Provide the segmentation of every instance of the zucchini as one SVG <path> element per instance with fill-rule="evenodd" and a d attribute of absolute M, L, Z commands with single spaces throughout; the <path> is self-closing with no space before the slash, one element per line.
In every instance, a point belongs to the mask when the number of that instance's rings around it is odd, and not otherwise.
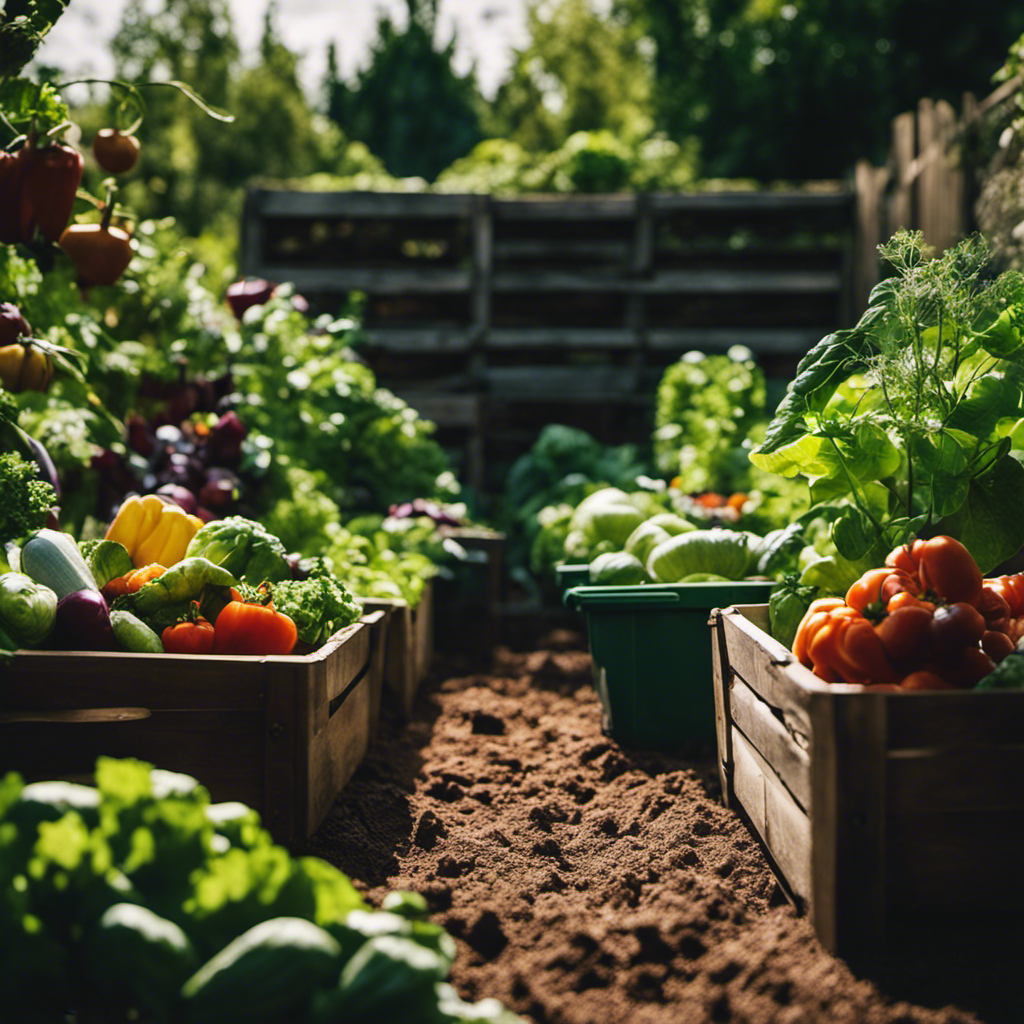
<path fill-rule="evenodd" d="M 164 648 L 160 636 L 144 622 L 130 612 L 123 610 L 112 610 L 109 614 L 110 622 L 118 645 L 127 652 L 140 653 L 164 653 Z"/>
<path fill-rule="evenodd" d="M 436 1019 L 437 996 L 436 985 L 444 979 L 449 966 L 442 957 L 412 940 L 398 935 L 377 935 L 366 942 L 344 966 L 337 988 L 316 994 L 310 1019 L 312 1024 L 333 1024 L 343 1021 L 347 1024 L 423 1024 Z"/>
<path fill-rule="evenodd" d="M 88 959 L 88 979 L 103 1007 L 124 1012 L 134 1009 L 143 1012 L 150 1020 L 169 1021 L 176 1019 L 175 1005 L 183 984 L 199 966 L 199 958 L 189 938 L 177 924 L 159 916 L 146 907 L 128 903 L 117 903 L 107 909 L 100 918 L 86 947 Z"/>
<path fill-rule="evenodd" d="M 234 939 L 187 980 L 182 989 L 184 1019 L 192 1024 L 224 1024 L 236 1021 L 248 1024 L 277 1024 L 303 1020 L 315 992 L 337 984 L 341 967 L 342 955 L 340 945 L 323 929 L 303 918 L 280 917 L 261 922 Z"/>
<path fill-rule="evenodd" d="M 74 540 L 67 534 L 44 527 L 36 532 L 21 546 L 20 555 L 21 571 L 39 583 L 44 584 L 56 593 L 58 601 L 77 591 L 88 589 L 98 591 L 97 582 Z"/>

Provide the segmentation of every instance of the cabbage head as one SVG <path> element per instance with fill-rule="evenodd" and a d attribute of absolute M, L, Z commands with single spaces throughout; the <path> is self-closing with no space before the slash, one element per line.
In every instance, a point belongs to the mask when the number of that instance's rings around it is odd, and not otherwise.
<path fill-rule="evenodd" d="M 645 564 L 650 553 L 657 544 L 669 539 L 672 535 L 661 526 L 649 520 L 639 524 L 626 540 L 623 551 L 637 557 L 641 562 Z"/>
<path fill-rule="evenodd" d="M 590 563 L 590 583 L 598 585 L 635 585 L 650 582 L 649 576 L 641 561 L 635 555 L 620 551 L 601 554 Z"/>
<path fill-rule="evenodd" d="M 655 546 L 648 557 L 646 569 L 656 583 L 677 583 L 694 574 L 713 574 L 731 580 L 739 580 L 748 574 L 752 559 L 747 534 L 743 532 L 719 529 L 693 531 L 677 535 Z"/>
<path fill-rule="evenodd" d="M 17 572 L 8 572 L 0 575 L 0 627 L 20 646 L 32 647 L 43 641 L 54 627 L 58 599 L 55 592 L 48 587 L 35 581 L 28 576 Z"/>
<path fill-rule="evenodd" d="M 661 512 L 651 517 L 648 521 L 666 530 L 671 536 L 693 531 L 699 528 L 695 524 L 673 512 Z"/>

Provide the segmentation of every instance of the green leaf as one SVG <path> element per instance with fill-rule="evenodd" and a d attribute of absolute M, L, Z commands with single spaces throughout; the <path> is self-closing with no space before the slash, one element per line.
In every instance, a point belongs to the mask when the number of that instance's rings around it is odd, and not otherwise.
<path fill-rule="evenodd" d="M 767 455 L 799 437 L 805 415 L 810 411 L 821 411 L 839 386 L 850 376 L 867 368 L 867 358 L 873 349 L 870 340 L 871 333 L 882 326 L 891 296 L 891 286 L 875 288 L 882 300 L 868 309 L 854 328 L 833 333 L 820 340 L 799 362 L 795 379 L 789 385 L 762 442 L 754 452 Z"/>
<path fill-rule="evenodd" d="M 1012 415 L 1020 409 L 1022 393 L 1024 386 L 1024 365 L 1005 365 L 1002 372 L 992 372 L 974 381 L 947 421 L 947 425 L 971 434 L 976 438 L 984 438 L 991 434 L 1000 419 Z"/>
<path fill-rule="evenodd" d="M 832 539 L 838 551 L 843 557 L 852 561 L 864 557 L 877 541 L 877 531 L 875 527 L 863 512 L 854 506 L 849 506 L 841 518 L 836 521 L 833 527 Z"/>
<path fill-rule="evenodd" d="M 983 475 L 973 478 L 970 484 L 967 499 L 956 513 L 936 523 L 936 532 L 948 534 L 960 540 L 969 550 L 983 573 L 988 572 L 1003 561 L 1016 554 L 1024 543 L 1024 519 L 1019 512 L 1024 506 L 1024 467 L 1010 456 L 1003 456 Z"/>
<path fill-rule="evenodd" d="M 966 455 L 957 441 L 946 432 L 933 435 L 919 435 L 911 438 L 909 447 L 915 475 L 914 480 L 915 496 L 919 496 L 937 518 L 953 514 L 966 500 L 972 471 Z M 922 488 L 928 488 L 927 493 L 922 493 Z"/>

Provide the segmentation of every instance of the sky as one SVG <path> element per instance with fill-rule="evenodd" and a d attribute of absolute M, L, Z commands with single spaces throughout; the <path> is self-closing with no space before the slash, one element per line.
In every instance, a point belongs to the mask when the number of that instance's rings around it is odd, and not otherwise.
<path fill-rule="evenodd" d="M 334 40 L 343 78 L 365 65 L 380 14 L 388 10 L 401 23 L 407 10 L 405 0 L 277 0 L 277 28 L 285 44 L 303 57 L 300 74 L 309 94 L 315 98 L 325 71 L 327 43 Z M 484 94 L 491 97 L 508 70 L 511 48 L 526 44 L 525 12 L 526 0 L 440 0 L 438 39 L 445 44 L 456 33 L 455 68 L 462 74 L 475 64 L 479 86 Z M 71 0 L 66 12 L 50 32 L 37 56 L 40 61 L 80 76 L 108 77 L 113 73 L 107 45 L 117 30 L 126 0 Z M 233 15 L 235 32 L 244 51 L 253 52 L 261 36 L 266 0 L 228 0 Z M 159 0 L 149 0 L 159 10 Z"/>

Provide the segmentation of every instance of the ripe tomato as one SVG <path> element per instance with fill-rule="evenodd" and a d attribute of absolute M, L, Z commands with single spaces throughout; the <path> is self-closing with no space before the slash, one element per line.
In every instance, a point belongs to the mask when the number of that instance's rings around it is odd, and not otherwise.
<path fill-rule="evenodd" d="M 102 224 L 72 224 L 64 231 L 59 243 L 75 265 L 79 284 L 86 287 L 112 285 L 117 281 L 128 266 L 134 254 L 131 236 L 120 228 Z"/>
<path fill-rule="evenodd" d="M 111 127 L 99 130 L 93 140 L 93 152 L 99 166 L 109 174 L 120 174 L 131 170 L 137 162 L 140 150 L 140 143 L 134 135 L 121 132 Z"/>
<path fill-rule="evenodd" d="M 877 634 L 891 662 L 904 669 L 912 668 L 916 664 L 920 664 L 927 651 L 927 640 L 930 630 L 933 616 L 931 610 L 920 605 L 905 605 L 891 611 L 876 627 Z"/>
<path fill-rule="evenodd" d="M 938 651 L 954 653 L 968 647 L 976 648 L 986 630 L 985 619 L 977 609 L 965 602 L 959 602 L 950 605 L 937 608 L 933 614 L 929 630 L 929 639 Z"/>
<path fill-rule="evenodd" d="M 998 663 L 1015 650 L 1014 642 L 1003 632 L 995 630 L 987 630 L 982 637 L 981 644 L 982 648 L 994 662 Z"/>
<path fill-rule="evenodd" d="M 264 604 L 239 600 L 228 603 L 221 611 L 216 620 L 214 653 L 242 655 L 285 655 L 291 653 L 297 641 L 297 628 L 293 620 L 285 614 L 277 612 L 272 603 Z"/>

